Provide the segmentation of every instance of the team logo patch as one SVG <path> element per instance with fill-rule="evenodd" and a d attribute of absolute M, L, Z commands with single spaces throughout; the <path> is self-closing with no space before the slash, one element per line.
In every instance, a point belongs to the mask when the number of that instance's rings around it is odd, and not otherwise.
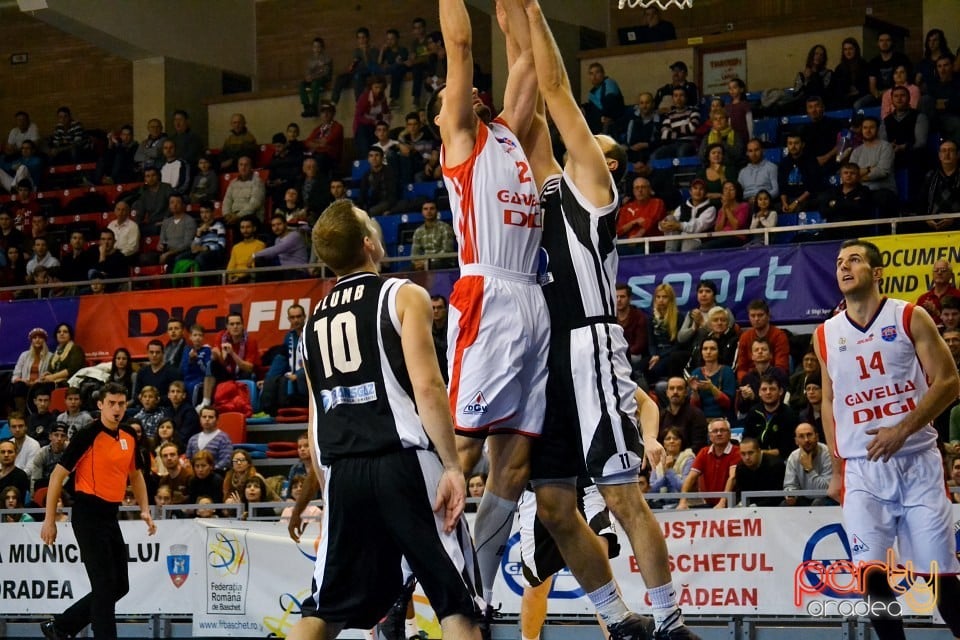
<path fill-rule="evenodd" d="M 471 402 L 467 403 L 462 412 L 464 415 L 477 415 L 487 413 L 487 403 L 481 390 L 474 397 Z"/>
<path fill-rule="evenodd" d="M 893 342 L 897 337 L 897 330 L 895 324 L 890 326 L 884 327 L 881 330 L 881 337 L 884 341 L 889 342 Z"/>
<path fill-rule="evenodd" d="M 188 553 L 188 546 L 184 544 L 171 545 L 167 559 L 167 568 L 169 576 L 174 585 L 179 588 L 185 583 L 189 576 L 190 570 L 190 557 Z"/>
<path fill-rule="evenodd" d="M 838 351 L 843 352 L 847 351 L 846 339 L 844 338 L 840 338 L 839 340 L 839 344 Z"/>
<path fill-rule="evenodd" d="M 858 555 L 866 552 L 870 550 L 870 547 L 864 542 L 855 534 L 851 536 L 851 551 L 853 555 Z"/>
<path fill-rule="evenodd" d="M 505 147 L 508 152 L 512 152 L 516 149 L 516 145 L 512 139 L 505 137 L 495 137 L 496 141 L 504 147 Z"/>

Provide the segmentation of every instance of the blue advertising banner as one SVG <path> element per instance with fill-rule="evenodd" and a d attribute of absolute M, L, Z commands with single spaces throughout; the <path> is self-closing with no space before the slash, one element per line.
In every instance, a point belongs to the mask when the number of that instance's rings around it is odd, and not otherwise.
<path fill-rule="evenodd" d="M 48 333 L 48 343 L 51 349 L 55 348 L 54 329 L 59 322 L 66 322 L 75 328 L 80 298 L 53 298 L 41 300 L 6 302 L 0 304 L 0 366 L 12 367 L 21 353 L 30 347 L 28 335 L 33 327 L 43 327 Z"/>

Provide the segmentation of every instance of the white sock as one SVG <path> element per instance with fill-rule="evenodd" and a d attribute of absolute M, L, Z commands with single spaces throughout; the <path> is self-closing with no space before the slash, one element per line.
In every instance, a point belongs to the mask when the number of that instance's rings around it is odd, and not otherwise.
<path fill-rule="evenodd" d="M 493 585 L 500 569 L 500 564 L 512 527 L 517 501 L 510 501 L 495 495 L 487 490 L 481 499 L 474 526 L 474 537 L 480 574 L 483 585 L 483 596 L 487 604 L 492 604 Z"/>
<path fill-rule="evenodd" d="M 594 605 L 603 622 L 608 626 L 616 623 L 624 619 L 630 613 L 618 591 L 616 583 L 612 581 L 591 592 L 586 595 Z"/>
<path fill-rule="evenodd" d="M 541 636 L 540 634 L 533 638 L 529 638 L 521 633 L 521 640 L 540 640 Z"/>
<path fill-rule="evenodd" d="M 376 640 L 376 633 L 374 629 L 364 630 L 362 632 L 364 640 Z"/>
<path fill-rule="evenodd" d="M 671 581 L 666 584 L 647 590 L 651 600 L 653 617 L 657 631 L 668 631 L 684 625 L 683 617 L 679 612 L 676 591 Z"/>
<path fill-rule="evenodd" d="M 419 630 L 416 621 L 416 617 L 412 618 L 405 618 L 405 637 L 408 638 L 419 637 Z"/>

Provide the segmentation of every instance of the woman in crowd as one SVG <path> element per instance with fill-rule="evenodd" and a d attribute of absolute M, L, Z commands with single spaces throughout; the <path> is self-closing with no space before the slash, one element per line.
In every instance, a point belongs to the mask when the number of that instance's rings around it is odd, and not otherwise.
<path fill-rule="evenodd" d="M 729 310 L 719 306 L 715 306 L 706 313 L 706 324 L 707 332 L 694 343 L 686 370 L 691 371 L 703 365 L 701 346 L 702 340 L 711 339 L 716 341 L 719 348 L 718 359 L 721 364 L 732 367 L 736 360 L 739 336 L 736 325 L 732 320 L 732 315 Z"/>
<path fill-rule="evenodd" d="M 30 347 L 25 351 L 21 353 L 14 368 L 11 380 L 12 386 L 11 393 L 16 409 L 21 412 L 26 412 L 27 399 L 31 397 L 34 389 L 45 377 L 49 367 L 51 356 L 47 344 L 48 335 L 45 329 L 37 327 L 31 330 L 28 336 Z"/>
<path fill-rule="evenodd" d="M 128 392 L 132 392 L 135 379 L 135 373 L 132 368 L 130 352 L 124 347 L 120 347 L 114 351 L 111 363 L 110 376 L 108 382 L 116 382 L 125 386 L 128 390 Z"/>
<path fill-rule="evenodd" d="M 40 380 L 51 388 L 58 386 L 66 386 L 67 380 L 75 374 L 85 363 L 85 354 L 82 348 L 74 342 L 74 330 L 68 323 L 59 323 L 56 329 L 55 335 L 57 346 L 51 358 L 47 374 Z"/>
<path fill-rule="evenodd" d="M 734 399 L 736 395 L 736 376 L 731 367 L 720 363 L 719 358 L 719 344 L 715 338 L 707 337 L 701 342 L 700 351 L 703 362 L 702 366 L 692 371 L 688 382 L 694 402 L 698 401 L 704 416 L 708 419 L 722 417 L 729 419 L 733 416 Z"/>
<path fill-rule="evenodd" d="M 809 50 L 804 68 L 796 75 L 794 87 L 794 102 L 799 110 L 804 111 L 806 98 L 816 96 L 822 98 L 828 104 L 833 102 L 831 98 L 835 92 L 833 81 L 834 74 L 827 66 L 828 58 L 826 48 L 821 44 L 816 44 Z"/>
<path fill-rule="evenodd" d="M 819 361 L 814 352 L 812 344 L 802 358 L 801 369 L 795 372 L 789 379 L 787 390 L 789 394 L 788 404 L 797 414 L 807 406 L 807 401 L 805 395 L 805 391 L 808 379 L 815 374 L 820 375 L 820 366 Z"/>
<path fill-rule="evenodd" d="M 930 84 L 937 81 L 936 62 L 942 56 L 948 56 L 952 55 L 943 30 L 936 28 L 928 31 L 925 37 L 923 57 L 917 64 L 915 72 L 914 84 L 919 86 L 924 94 L 928 93 Z"/>
<path fill-rule="evenodd" d="M 696 176 L 705 181 L 706 195 L 713 207 L 719 207 L 722 195 L 723 184 L 727 181 L 737 182 L 738 169 L 726 157 L 723 145 L 719 143 L 713 143 L 706 148 L 706 163 L 697 172 Z"/>
<path fill-rule="evenodd" d="M 224 478 L 215 469 L 215 461 L 212 454 L 206 450 L 200 450 L 194 454 L 191 461 L 194 475 L 188 484 L 188 498 L 190 502 L 198 503 L 201 496 L 207 496 L 215 503 L 223 503 L 223 496 Z"/>
<path fill-rule="evenodd" d="M 921 92 L 919 87 L 912 82 L 908 68 L 904 65 L 899 65 L 894 69 L 893 76 L 893 87 L 904 86 L 908 91 L 910 96 L 909 103 L 911 108 L 918 109 L 920 104 Z M 885 118 L 895 111 L 892 101 L 892 87 L 883 92 L 881 98 L 881 120 Z"/>
<path fill-rule="evenodd" d="M 270 515 L 270 509 L 258 507 L 256 504 L 269 501 L 274 501 L 271 497 L 263 477 L 258 474 L 254 474 L 247 478 L 241 493 L 233 492 L 225 498 L 224 502 L 229 504 L 240 503 L 244 504 L 241 519 L 245 520 L 249 518 L 261 516 Z"/>
<path fill-rule="evenodd" d="M 744 81 L 739 78 L 733 78 L 728 83 L 728 90 L 731 100 L 725 107 L 731 126 L 742 141 L 750 140 L 753 136 L 753 124 L 752 107 L 746 96 L 747 91 Z"/>
<path fill-rule="evenodd" d="M 868 64 L 862 55 L 859 43 L 855 38 L 849 37 L 842 41 L 841 59 L 834 71 L 833 83 L 836 88 L 836 105 L 827 106 L 852 107 L 856 109 L 873 104 L 875 100 L 869 91 L 869 73 Z"/>
<path fill-rule="evenodd" d="M 226 472 L 223 483 L 222 494 L 224 498 L 234 495 L 239 502 L 242 497 L 245 485 L 248 478 L 258 474 L 252 462 L 250 454 L 245 449 L 235 449 L 232 455 L 232 468 Z"/>
<path fill-rule="evenodd" d="M 385 92 L 386 82 L 382 76 L 373 76 L 369 82 L 369 88 L 361 94 L 357 101 L 353 126 L 354 138 L 356 145 L 356 151 L 358 159 L 365 159 L 370 148 L 376 140 L 375 133 L 376 122 L 381 121 L 389 123 L 391 115 L 388 99 Z"/>
<path fill-rule="evenodd" d="M 718 232 L 739 231 L 748 228 L 750 220 L 750 211 L 749 204 L 743 200 L 743 189 L 737 180 L 727 180 L 722 184 L 720 203 L 717 212 L 714 231 Z M 712 238 L 704 242 L 703 249 L 733 248 L 741 246 L 746 243 L 748 237 L 744 235 L 732 235 Z"/>
<path fill-rule="evenodd" d="M 651 386 L 658 384 L 665 387 L 665 382 L 668 377 L 677 373 L 680 368 L 677 364 L 680 355 L 677 338 L 679 330 L 679 313 L 676 302 L 676 295 L 671 285 L 663 283 L 655 287 L 651 318 L 648 324 L 648 343 L 651 356 L 648 363 L 647 380 Z"/>
<path fill-rule="evenodd" d="M 154 440 L 154 461 L 153 469 L 155 474 L 160 477 L 168 475 L 168 471 L 161 461 L 160 450 L 163 445 L 167 443 L 173 443 L 180 454 L 180 459 L 181 467 L 190 467 L 190 462 L 184 454 L 185 448 L 180 437 L 175 428 L 174 421 L 168 417 L 161 419 L 157 427 L 157 431 Z"/>
<path fill-rule="evenodd" d="M 695 454 L 685 441 L 682 431 L 675 427 L 669 427 L 662 435 L 661 441 L 663 445 L 665 456 L 660 465 L 651 470 L 649 481 L 649 492 L 654 493 L 673 493 L 680 492 L 684 480 L 688 474 L 694 460 Z M 668 501 L 664 503 L 675 505 L 677 501 Z"/>
<path fill-rule="evenodd" d="M 19 246 L 11 246 L 6 249 L 6 265 L 0 271 L 0 287 L 23 287 L 26 283 L 26 268 L 27 260 Z M 14 292 L 4 292 L 0 300 L 12 300 L 14 297 Z"/>
<path fill-rule="evenodd" d="M 300 515 L 303 522 L 318 521 L 318 526 L 323 513 L 322 508 L 312 504 L 308 504 Z M 306 477 L 303 475 L 296 475 L 291 482 L 290 487 L 290 494 L 292 501 L 296 502 L 300 497 Z M 294 506 L 290 506 L 284 508 L 279 521 L 286 523 L 290 521 L 293 512 Z"/>
<path fill-rule="evenodd" d="M 702 280 L 698 283 L 696 292 L 697 298 L 697 306 L 687 312 L 678 334 L 678 340 L 681 345 L 688 346 L 692 344 L 708 332 L 710 328 L 707 322 L 707 315 L 710 310 L 717 305 L 716 297 L 717 293 L 716 283 L 710 280 Z M 729 325 L 733 325 L 735 321 L 731 312 L 727 311 L 729 318 Z"/>
<path fill-rule="evenodd" d="M 3 509 L 20 509 L 24 508 L 24 501 L 19 489 L 14 486 L 8 486 L 2 491 Z M 19 514 L 8 513 L 3 516 L 3 523 L 30 522 L 34 522 L 34 518 L 27 513 Z"/>
<path fill-rule="evenodd" d="M 750 230 L 765 229 L 772 229 L 776 227 L 778 216 L 773 200 L 769 192 L 762 188 L 756 195 L 751 217 L 750 226 Z M 752 236 L 749 242 L 750 245 L 760 244 L 764 244 L 764 239 L 762 235 L 757 234 Z"/>

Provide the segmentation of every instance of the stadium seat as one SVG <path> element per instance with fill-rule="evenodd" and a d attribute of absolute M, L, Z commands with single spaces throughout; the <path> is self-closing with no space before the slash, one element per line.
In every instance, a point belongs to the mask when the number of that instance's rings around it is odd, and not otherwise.
<path fill-rule="evenodd" d="M 390 263 L 391 271 L 394 272 L 404 272 L 412 270 L 412 263 L 409 261 L 401 261 Z M 399 244 L 396 248 L 395 257 L 409 257 L 411 253 L 411 245 L 407 244 Z"/>
<path fill-rule="evenodd" d="M 352 165 L 351 178 L 355 183 L 360 181 L 361 178 L 368 173 L 370 168 L 369 161 L 363 159 L 353 161 Z"/>
<path fill-rule="evenodd" d="M 779 121 L 775 118 L 763 118 L 754 121 L 753 128 L 753 135 L 760 140 L 765 145 L 777 145 L 779 132 Z"/>
<path fill-rule="evenodd" d="M 764 149 L 764 157 L 771 162 L 775 164 L 779 164 L 780 160 L 785 156 L 785 149 L 778 147 Z"/>
<path fill-rule="evenodd" d="M 57 387 L 52 390 L 50 396 L 50 410 L 57 412 L 64 412 L 67 408 L 65 400 L 67 392 L 67 387 Z"/>
<path fill-rule="evenodd" d="M 417 197 L 434 198 L 438 189 L 440 189 L 443 185 L 443 181 L 430 181 L 426 182 L 417 182 L 408 184 L 406 190 L 409 198 Z"/>
<path fill-rule="evenodd" d="M 874 107 L 869 107 L 856 110 L 858 114 L 865 116 L 869 116 L 880 120 L 881 112 L 881 106 L 876 106 Z"/>
<path fill-rule="evenodd" d="M 853 114 L 852 109 L 838 109 L 840 110 L 826 111 L 823 116 L 830 119 L 835 119 L 839 120 L 848 121 L 851 119 Z"/>
<path fill-rule="evenodd" d="M 402 216 L 399 214 L 391 214 L 389 215 L 379 216 L 375 218 L 380 225 L 384 244 L 389 254 L 392 248 L 397 242 L 399 228 Z"/>
<path fill-rule="evenodd" d="M 247 434 L 246 424 L 246 420 L 243 414 L 238 412 L 224 412 L 219 415 L 217 427 L 229 436 L 231 441 L 235 444 L 245 443 Z"/>
<path fill-rule="evenodd" d="M 258 156 L 256 160 L 255 167 L 260 168 L 268 167 L 276 150 L 273 144 L 261 144 Z"/>
<path fill-rule="evenodd" d="M 783 116 L 780 121 L 780 124 L 789 127 L 796 127 L 811 123 L 812 121 L 810 117 L 806 115 L 795 115 L 791 116 Z"/>
<path fill-rule="evenodd" d="M 906 169 L 900 169 L 895 172 L 895 179 L 898 196 L 899 201 L 904 204 L 908 202 L 910 193 L 909 176 L 909 171 Z"/>
<path fill-rule="evenodd" d="M 238 380 L 239 383 L 245 385 L 248 389 L 253 413 L 259 413 L 259 394 L 257 386 L 255 382 L 251 380 Z"/>
<path fill-rule="evenodd" d="M 694 155 L 685 157 L 673 158 L 663 158 L 652 160 L 651 165 L 654 170 L 667 170 L 679 168 L 690 168 L 697 167 L 701 164 L 699 157 Z"/>

